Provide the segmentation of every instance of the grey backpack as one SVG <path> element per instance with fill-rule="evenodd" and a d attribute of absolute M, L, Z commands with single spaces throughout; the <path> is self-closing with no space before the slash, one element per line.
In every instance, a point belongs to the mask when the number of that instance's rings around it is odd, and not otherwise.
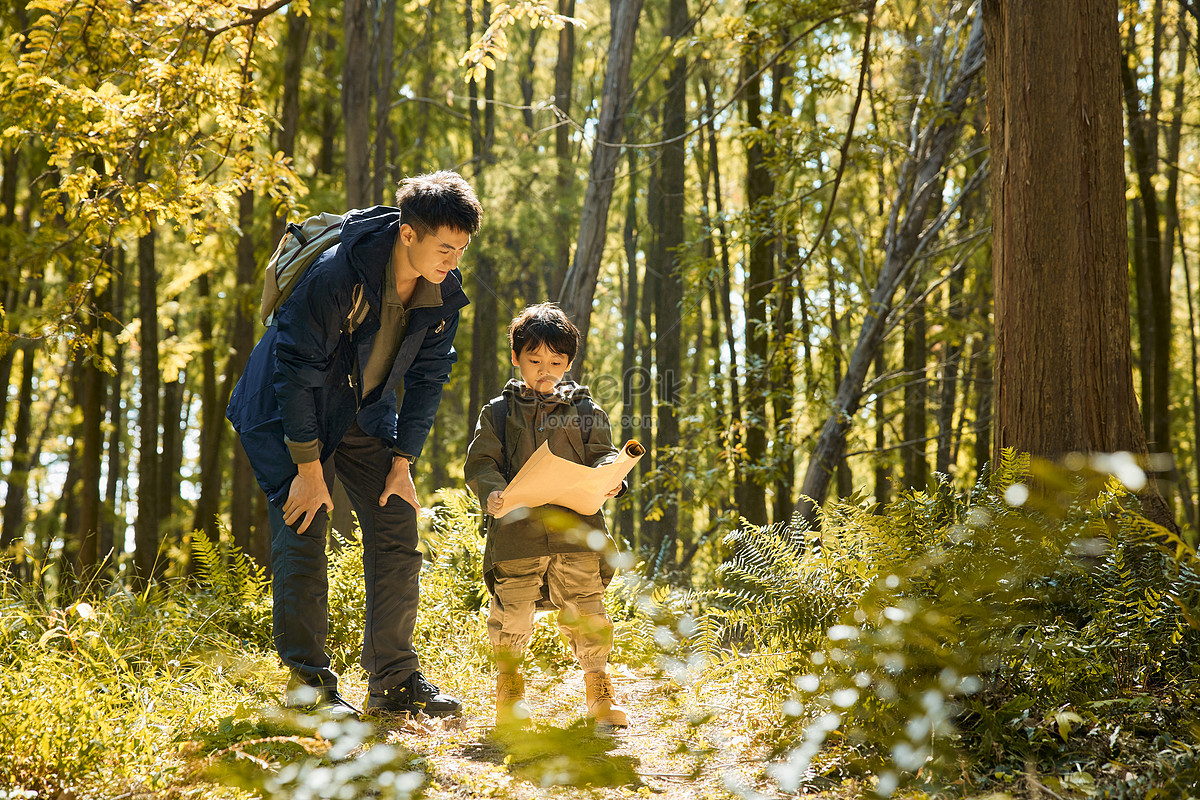
<path fill-rule="evenodd" d="M 265 326 L 273 325 L 277 310 L 291 294 L 304 271 L 324 252 L 339 242 L 343 216 L 330 213 L 321 213 L 306 220 L 301 224 L 290 223 L 266 266 L 260 309 L 260 316 Z M 349 334 L 361 323 L 368 309 L 364 296 L 364 287 L 360 284 L 355 287 L 351 310 L 342 329 Z"/>

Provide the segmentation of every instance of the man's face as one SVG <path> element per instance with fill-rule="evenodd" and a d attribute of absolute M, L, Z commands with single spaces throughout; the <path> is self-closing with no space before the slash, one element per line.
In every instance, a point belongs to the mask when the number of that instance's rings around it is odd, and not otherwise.
<path fill-rule="evenodd" d="M 513 351 L 512 362 L 519 370 L 525 384 L 539 393 L 548 394 L 553 392 L 555 386 L 570 368 L 571 363 L 565 355 L 555 352 L 543 344 L 534 349 L 526 347 L 519 356 Z"/>
<path fill-rule="evenodd" d="M 457 267 L 470 242 L 471 238 L 469 234 L 443 226 L 436 231 L 427 231 L 423 238 L 418 238 L 416 230 L 408 224 L 403 224 L 400 230 L 400 242 L 406 246 L 408 263 L 416 273 L 431 283 L 440 284 L 452 270 Z"/>

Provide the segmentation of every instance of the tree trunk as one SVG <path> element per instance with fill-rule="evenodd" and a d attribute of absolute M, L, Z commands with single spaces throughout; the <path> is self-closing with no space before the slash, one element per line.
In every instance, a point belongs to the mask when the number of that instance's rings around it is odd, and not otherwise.
<path fill-rule="evenodd" d="M 139 377 L 140 399 L 138 412 L 139 436 L 137 514 L 135 525 L 135 549 L 132 575 L 135 586 L 143 587 L 155 578 L 160 567 L 158 558 L 160 543 L 161 513 L 159 506 L 158 481 L 160 472 L 159 441 L 160 405 L 159 401 L 160 383 L 157 277 L 154 227 L 138 239 L 138 296 L 140 323 Z M 139 179 L 147 179 L 144 167 L 139 167 Z"/>
<path fill-rule="evenodd" d="M 204 273 L 198 280 L 197 285 L 200 310 L 198 324 L 202 350 L 198 357 L 201 361 L 202 381 L 200 406 L 201 424 L 199 439 L 199 495 L 194 511 L 191 529 L 202 531 L 211 543 L 220 540 L 217 519 L 223 482 L 220 464 L 224 430 L 226 426 L 217 380 L 216 344 L 214 335 L 211 282 L 210 274 Z M 187 571 L 192 572 L 196 565 L 189 555 Z"/>
<path fill-rule="evenodd" d="M 104 375 L 97 366 L 95 359 L 88 358 L 82 366 L 80 408 L 81 412 L 82 442 L 80 457 L 81 479 L 78 527 L 75 535 L 79 543 L 79 549 L 75 564 L 76 575 L 85 580 L 95 571 L 101 555 L 99 537 L 101 522 L 101 473 L 103 444 L 102 421 L 104 414 Z M 92 340 L 92 347 L 100 357 L 104 354 L 103 336 L 99 328 L 97 316 L 89 314 L 84 317 L 84 337 Z M 103 308 L 105 293 L 93 293 L 92 303 L 98 308 Z"/>
<path fill-rule="evenodd" d="M 773 218 L 768 206 L 775 189 L 767 163 L 763 139 L 768 136 L 762 116 L 760 54 L 753 49 L 742 69 L 748 80 L 746 94 L 746 125 L 751 137 L 747 150 L 746 200 L 751 229 L 745 294 L 747 383 L 744 475 L 748 478 L 742 483 L 738 506 L 739 514 L 752 524 L 765 525 L 769 523 L 765 482 L 761 475 L 766 466 L 768 421 L 768 329 L 770 318 L 767 299 L 774 273 L 774 237 L 765 233 Z"/>
<path fill-rule="evenodd" d="M 239 198 L 239 223 L 243 229 L 237 245 L 237 281 L 239 302 L 230 323 L 232 347 L 223 394 L 226 402 L 234 384 L 243 372 L 255 343 L 255 321 L 258 317 L 253 313 L 254 293 L 259 278 L 254 256 L 254 244 L 250 234 L 254 208 L 254 194 L 247 189 Z M 248 461 L 240 445 L 235 448 L 231 504 L 230 530 L 234 545 L 248 553 L 254 529 L 252 509 L 253 496 L 258 490 Z"/>
<path fill-rule="evenodd" d="M 346 163 L 346 204 L 348 208 L 359 208 L 369 205 L 372 196 L 370 169 L 371 83 L 370 0 L 346 0 L 343 13 L 344 33 L 344 59 L 341 90 L 344 125 L 344 147 Z"/>
<path fill-rule="evenodd" d="M 996 446 L 1054 459 L 1071 452 L 1147 452 L 1133 384 L 1128 301 L 1128 272 L 1120 76 L 1120 48 L 1116 0 L 1083 0 L 1069 7 L 1026 0 L 985 0 L 989 113 L 992 147 L 993 258 L 996 332 Z M 1175 527 L 1168 508 L 1152 489 L 1145 508 L 1153 521 Z"/>
<path fill-rule="evenodd" d="M 926 302 L 919 298 L 909 309 L 906 316 L 903 353 L 904 377 L 902 428 L 903 445 L 901 449 L 903 470 L 903 479 L 906 486 L 919 490 L 925 489 L 928 481 L 928 464 L 926 458 L 926 401 L 927 387 Z"/>
<path fill-rule="evenodd" d="M 891 484 L 892 476 L 890 460 L 886 454 L 886 427 L 887 413 L 883 378 L 887 373 L 886 351 L 881 347 L 875 355 L 874 371 L 877 384 L 875 389 L 874 422 L 875 433 L 874 438 L 875 453 L 874 458 L 874 475 L 875 497 L 880 513 L 891 501 Z"/>
<path fill-rule="evenodd" d="M 278 142 L 279 151 L 287 158 L 293 158 L 295 153 L 295 140 L 299 131 L 301 104 L 300 86 L 304 62 L 308 54 L 308 44 L 311 34 L 311 14 L 298 14 L 289 7 L 285 40 L 282 104 Z M 280 203 L 276 208 L 272 222 L 270 242 L 278 242 L 284 232 L 287 220 L 287 203 Z"/>
<path fill-rule="evenodd" d="M 591 163 L 574 259 L 567 273 L 559 299 L 564 310 L 581 331 L 581 343 L 573 371 L 581 378 L 586 378 L 586 358 L 592 304 L 607 235 L 608 214 L 615 182 L 616 167 L 620 157 L 625 115 L 630 101 L 630 72 L 637 27 L 644 0 L 612 0 L 610 6 L 611 36 Z"/>
<path fill-rule="evenodd" d="M 656 444 L 659 456 L 659 471 L 667 473 L 662 482 L 663 512 L 657 526 L 657 572 L 670 571 L 675 564 L 674 552 L 679 526 L 679 424 L 674 412 L 680 401 L 680 388 L 684 380 L 682 365 L 682 306 L 683 298 L 682 249 L 685 241 L 684 198 L 686 187 L 687 66 L 686 56 L 680 53 L 675 56 L 666 81 L 666 97 L 663 104 L 663 140 L 660 201 L 661 205 L 661 271 L 656 299 L 656 320 L 655 355 L 657 391 L 657 421 Z M 670 0 L 666 34 L 672 42 L 685 37 L 689 26 L 687 0 Z"/>
<path fill-rule="evenodd" d="M 0 532 L 0 552 L 8 554 L 15 544 L 24 540 L 25 532 L 25 518 L 28 501 L 28 494 L 32 424 L 31 412 L 33 401 L 33 387 L 35 371 L 36 350 L 28 340 L 18 345 L 21 355 L 21 375 L 17 400 L 17 412 L 13 433 L 13 445 L 9 471 L 6 482 L 6 492 Z M 26 570 L 18 569 L 25 579 L 30 578 Z"/>
<path fill-rule="evenodd" d="M 570 223 L 572 215 L 567 211 L 575 205 L 566 201 L 574 198 L 575 174 L 575 163 L 572 157 L 571 128 L 566 121 L 570 113 L 573 88 L 573 70 L 575 55 L 575 26 L 567 24 L 559 33 L 558 51 L 554 72 L 554 103 L 560 116 L 555 130 L 556 188 L 561 202 L 557 207 L 559 225 L 557 233 L 556 254 L 552 272 L 547 281 L 549 297 L 560 296 L 563 280 L 569 267 L 571 254 Z M 558 9 L 560 14 L 573 17 L 575 13 L 575 0 L 558 0 Z"/>
<path fill-rule="evenodd" d="M 630 181 L 627 191 L 627 201 L 623 241 L 626 265 L 623 312 L 621 394 L 622 399 L 621 442 L 642 438 L 640 427 L 635 425 L 635 389 L 639 296 L 638 261 L 639 241 L 637 223 L 636 154 L 631 150 L 628 154 Z M 630 494 L 620 502 L 617 514 L 617 531 L 621 542 L 636 549 L 635 510 L 637 471 L 629 474 Z"/>
<path fill-rule="evenodd" d="M 1169 385 L 1171 326 L 1170 298 L 1166 283 L 1170 265 L 1170 247 L 1163 248 L 1162 222 L 1155 182 L 1158 171 L 1157 132 L 1158 119 L 1154 111 L 1157 101 L 1153 100 L 1149 111 L 1143 109 L 1136 60 L 1137 43 L 1131 31 L 1130 50 L 1121 60 L 1120 74 L 1128 120 L 1128 132 L 1142 221 L 1142 237 L 1133 244 L 1139 251 L 1133 262 L 1146 272 L 1141 284 L 1149 289 L 1149 312 L 1140 316 L 1149 326 L 1141 332 L 1141 349 L 1150 351 L 1149 358 L 1143 361 L 1149 373 L 1143 375 L 1143 398 L 1145 417 L 1150 422 L 1147 430 L 1148 446 L 1157 452 L 1170 453 Z M 1155 68 L 1150 76 L 1154 92 L 1158 91 L 1159 77 Z"/>
<path fill-rule="evenodd" d="M 375 203 L 385 204 L 389 202 L 388 194 L 394 191 L 395 185 L 391 172 L 390 143 L 392 137 L 390 119 L 395 76 L 395 22 L 396 0 L 382 0 L 379 21 L 378 40 L 372 50 L 379 57 L 378 74 L 378 90 L 376 94 L 375 145 L 375 159 L 372 196 Z"/>
<path fill-rule="evenodd" d="M 112 360 L 114 373 L 109 382 L 110 389 L 107 401 L 107 411 L 110 430 L 107 448 L 105 500 L 105 513 L 102 520 L 99 547 L 102 558 L 106 558 L 105 571 L 115 575 L 119 555 L 124 552 L 127 532 L 121 501 L 118 496 L 122 486 L 127 486 L 127 460 L 124 453 L 127 429 L 125 411 L 124 379 L 126 347 L 116 346 Z M 114 339 L 123 327 L 120 321 L 126 317 L 125 306 L 127 286 L 127 261 L 125 248 L 116 251 L 115 287 L 111 293 L 109 332 Z"/>

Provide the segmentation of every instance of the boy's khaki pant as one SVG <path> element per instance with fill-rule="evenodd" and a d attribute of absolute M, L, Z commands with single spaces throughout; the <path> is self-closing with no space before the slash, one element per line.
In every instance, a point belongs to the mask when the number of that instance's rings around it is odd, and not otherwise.
<path fill-rule="evenodd" d="M 551 601 L 559 608 L 559 627 L 566 637 L 577 661 L 585 672 L 605 669 L 613 643 L 613 627 L 604 609 L 604 589 L 599 570 L 599 554 L 584 552 L 506 560 L 494 563 L 494 588 L 488 622 L 489 637 L 503 672 L 515 667 L 532 635 L 536 602 L 540 599 L 543 580 L 548 584 Z"/>

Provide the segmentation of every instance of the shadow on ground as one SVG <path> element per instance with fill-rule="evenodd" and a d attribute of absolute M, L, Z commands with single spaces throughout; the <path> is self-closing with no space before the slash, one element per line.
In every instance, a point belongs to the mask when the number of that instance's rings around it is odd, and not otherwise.
<path fill-rule="evenodd" d="M 498 729 L 485 739 L 465 747 L 462 755 L 477 761 L 506 765 L 511 774 L 541 787 L 566 786 L 629 787 L 635 790 L 643 785 L 638 773 L 639 759 L 629 755 L 612 755 L 613 751 L 623 744 L 619 734 L 596 730 L 587 720 L 580 720 L 564 727 L 543 723 L 517 729 Z"/>

